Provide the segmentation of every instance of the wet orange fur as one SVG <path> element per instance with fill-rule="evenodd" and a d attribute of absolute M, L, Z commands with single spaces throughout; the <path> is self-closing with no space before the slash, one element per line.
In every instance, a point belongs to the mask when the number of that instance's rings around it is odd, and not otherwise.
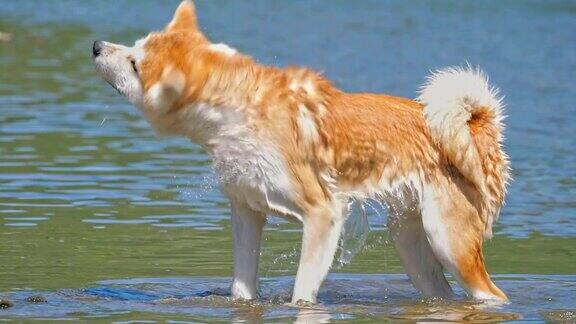
<path fill-rule="evenodd" d="M 483 173 L 486 175 L 486 182 L 490 195 L 489 208 L 492 212 L 503 204 L 506 191 L 506 185 L 509 180 L 508 177 L 509 163 L 507 157 L 501 148 L 500 142 L 502 136 L 498 128 L 491 122 L 494 118 L 493 113 L 487 108 L 483 108 L 477 110 L 469 122 L 470 131 L 473 137 L 481 159 Z"/>
<path fill-rule="evenodd" d="M 187 76 L 186 92 L 175 105 L 174 110 L 192 102 L 204 102 L 213 106 L 228 107 L 245 107 L 249 123 L 264 136 L 274 138 L 290 165 L 296 185 L 303 189 L 303 205 L 322 201 L 327 192 L 316 175 L 323 169 L 337 170 L 336 180 L 340 185 L 353 186 L 365 181 L 378 182 L 384 169 L 389 168 L 395 170 L 390 176 L 391 181 L 398 179 L 413 171 L 423 171 L 431 175 L 431 170 L 437 169 L 442 163 L 439 153 L 432 142 L 423 118 L 421 104 L 409 99 L 371 94 L 349 94 L 336 89 L 325 78 L 307 69 L 296 68 L 280 69 L 256 64 L 251 58 L 241 55 L 231 57 L 206 49 L 204 40 L 195 33 L 178 32 L 167 34 L 152 34 L 147 43 L 147 56 L 154 59 L 145 60 L 142 65 L 144 85 L 146 90 L 158 82 L 164 68 L 170 65 L 182 71 Z M 300 139 L 296 117 L 299 105 L 303 105 L 314 117 L 320 135 L 318 141 L 309 143 Z M 290 83 L 302 84 L 306 82 L 314 85 L 312 94 L 301 88 L 290 90 Z M 187 56 L 194 60 L 181 60 Z"/>
<path fill-rule="evenodd" d="M 456 274 L 471 289 L 482 291 L 489 292 L 504 300 L 507 299 L 506 295 L 498 288 L 491 281 L 484 264 L 484 259 L 482 251 L 483 235 L 485 224 L 480 216 L 479 203 L 480 195 L 469 182 L 459 177 L 457 173 L 452 173 L 454 174 L 439 182 L 449 181 L 443 185 L 446 191 L 445 196 L 441 198 L 441 210 L 443 217 L 443 221 L 450 225 L 452 232 L 458 234 L 451 237 L 451 247 L 458 266 L 455 270 Z"/>
<path fill-rule="evenodd" d="M 242 54 L 230 55 L 210 49 L 210 42 L 198 29 L 193 7 L 184 6 L 164 32 L 151 34 L 146 44 L 146 57 L 141 65 L 141 79 L 145 92 L 162 80 L 162 76 L 167 66 L 185 74 L 185 90 L 171 106 L 172 113 L 191 104 L 201 102 L 220 109 L 237 109 L 242 112 L 250 128 L 260 137 L 269 139 L 284 157 L 297 198 L 297 203 L 307 217 L 319 217 L 318 222 L 324 222 L 328 219 L 325 205 L 332 199 L 330 185 L 336 185 L 341 188 L 352 188 L 364 185 L 377 185 L 380 181 L 395 182 L 414 172 L 430 182 L 448 189 L 451 199 L 445 201 L 443 218 L 452 231 L 461 234 L 454 238 L 459 267 L 458 273 L 469 286 L 506 298 L 504 294 L 491 282 L 485 269 L 482 253 L 483 234 L 487 225 L 483 213 L 492 212 L 502 204 L 505 193 L 507 159 L 500 147 L 500 132 L 492 123 L 493 117 L 488 109 L 479 110 L 468 123 L 481 159 L 482 168 L 491 198 L 487 203 L 470 182 L 449 163 L 445 152 L 434 143 L 422 112 L 422 105 L 413 100 L 383 95 L 347 93 L 336 88 L 323 76 L 308 69 L 291 67 L 283 69 L 258 64 L 251 58 Z M 312 138 L 303 137 L 298 118 L 303 109 L 313 122 L 318 134 Z M 336 184 L 327 182 L 322 175 L 329 175 Z"/>

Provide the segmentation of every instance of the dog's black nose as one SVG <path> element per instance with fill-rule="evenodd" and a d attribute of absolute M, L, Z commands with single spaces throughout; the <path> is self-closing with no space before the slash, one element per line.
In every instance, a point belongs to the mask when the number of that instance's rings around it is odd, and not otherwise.
<path fill-rule="evenodd" d="M 93 44 L 93 56 L 97 56 L 101 54 L 103 47 L 103 42 L 101 41 L 95 41 Z"/>

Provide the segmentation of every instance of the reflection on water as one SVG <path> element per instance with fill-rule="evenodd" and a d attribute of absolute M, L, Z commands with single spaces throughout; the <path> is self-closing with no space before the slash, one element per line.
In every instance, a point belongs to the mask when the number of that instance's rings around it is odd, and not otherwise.
<path fill-rule="evenodd" d="M 344 89 L 384 92 L 411 97 L 429 70 L 466 61 L 483 66 L 505 95 L 509 113 L 506 145 L 513 161 L 515 179 L 493 240 L 486 244 L 489 271 L 502 274 L 542 274 L 497 278 L 514 301 L 508 306 L 482 308 L 470 302 L 422 301 L 402 277 L 366 275 L 376 273 L 403 273 L 398 259 L 388 242 L 382 206 L 366 206 L 366 220 L 360 211 L 347 225 L 347 238 L 341 245 L 339 272 L 321 294 L 321 308 L 299 310 L 282 305 L 287 299 L 299 252 L 300 227 L 272 217 L 265 234 L 261 268 L 264 300 L 254 305 L 236 305 L 227 300 L 229 278 L 231 272 L 232 260 L 228 201 L 219 193 L 206 155 L 196 146 L 183 139 L 157 139 L 139 114 L 94 74 L 89 56 L 92 40 L 101 38 L 129 44 L 151 29 L 161 29 L 178 1 L 130 1 L 126 0 L 46 1 L 0 1 L 0 32 L 11 34 L 11 39 L 0 41 L 0 288 L 0 298 L 13 298 L 15 307 L 0 312 L 2 316 L 96 318 L 106 315 L 118 320 L 161 319 L 205 321 L 212 316 L 229 319 L 295 319 L 317 321 L 342 319 L 411 320 L 457 319 L 466 320 L 527 319 L 574 320 L 574 276 L 576 272 L 576 138 L 573 134 L 576 60 L 574 37 L 576 10 L 572 1 L 476 2 L 438 1 L 433 2 L 375 1 L 327 3 L 319 0 L 300 2 L 274 1 L 197 1 L 201 24 L 210 37 L 251 53 L 261 62 L 282 65 L 299 63 L 322 71 Z M 42 290 L 49 303 L 29 304 L 22 300 Z M 164 277 L 120 282 L 93 283 L 106 279 Z"/>
<path fill-rule="evenodd" d="M 191 314 L 196 320 L 217 319 L 238 322 L 268 320 L 291 320 L 302 323 L 320 323 L 332 320 L 355 319 L 373 320 L 460 321 L 487 322 L 517 320 L 532 320 L 543 316 L 549 320 L 574 318 L 575 308 L 561 310 L 567 306 L 562 301 L 572 295 L 576 285 L 576 276 L 497 276 L 496 280 L 509 294 L 511 303 L 505 304 L 480 303 L 464 299 L 452 301 L 437 299 L 418 299 L 405 275 L 362 275 L 340 274 L 330 276 L 320 294 L 322 304 L 305 307 L 294 307 L 288 303 L 293 277 L 279 277 L 263 280 L 261 284 L 261 296 L 259 301 L 234 301 L 230 299 L 229 292 L 230 279 L 214 277 L 178 278 L 150 278 L 102 281 L 96 286 L 88 288 L 53 292 L 21 291 L 1 296 L 12 301 L 15 305 L 3 311 L 6 316 L 40 316 L 74 320 L 108 316 L 119 319 L 141 319 L 142 313 L 151 313 L 153 319 L 160 317 L 167 319 L 179 318 L 177 314 Z M 34 296 L 44 302 L 30 303 L 30 296 Z M 543 287 L 537 290 L 534 286 Z"/>

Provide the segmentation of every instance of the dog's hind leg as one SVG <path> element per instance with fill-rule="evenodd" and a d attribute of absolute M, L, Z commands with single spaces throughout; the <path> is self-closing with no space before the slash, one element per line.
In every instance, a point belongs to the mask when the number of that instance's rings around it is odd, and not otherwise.
<path fill-rule="evenodd" d="M 506 295 L 492 282 L 485 268 L 482 247 L 485 226 L 482 222 L 477 210 L 463 191 L 452 182 L 447 182 L 442 186 L 429 184 L 425 186 L 421 203 L 423 228 L 436 257 L 446 270 L 450 271 L 464 289 L 476 299 L 482 299 L 507 300 Z"/>
<path fill-rule="evenodd" d="M 266 215 L 255 211 L 245 204 L 237 201 L 232 201 L 232 226 L 234 246 L 233 245 L 234 261 L 234 277 L 232 287 L 232 297 L 235 299 L 255 299 L 257 296 L 257 277 L 260 249 L 260 245 L 263 228 L 266 222 Z"/>
<path fill-rule="evenodd" d="M 303 221 L 303 234 L 300 260 L 295 282 L 292 302 L 296 303 L 300 301 L 316 303 L 317 293 L 331 266 L 341 233 L 346 207 L 339 206 L 334 208 L 322 206 L 307 214 L 307 216 Z"/>
<path fill-rule="evenodd" d="M 406 272 L 415 287 L 426 297 L 448 297 L 453 295 L 452 290 L 444 275 L 442 266 L 434 254 L 424 231 L 420 212 L 416 205 L 414 208 L 396 207 L 389 205 L 388 214 L 388 226 L 390 233 L 390 237 Z"/>

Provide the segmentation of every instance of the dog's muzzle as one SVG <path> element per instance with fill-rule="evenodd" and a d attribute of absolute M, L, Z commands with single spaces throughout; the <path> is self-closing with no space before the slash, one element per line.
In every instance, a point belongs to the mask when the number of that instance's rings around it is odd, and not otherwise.
<path fill-rule="evenodd" d="M 98 40 L 93 43 L 93 57 L 95 57 L 99 56 L 102 52 L 104 45 L 102 41 L 101 41 Z"/>

